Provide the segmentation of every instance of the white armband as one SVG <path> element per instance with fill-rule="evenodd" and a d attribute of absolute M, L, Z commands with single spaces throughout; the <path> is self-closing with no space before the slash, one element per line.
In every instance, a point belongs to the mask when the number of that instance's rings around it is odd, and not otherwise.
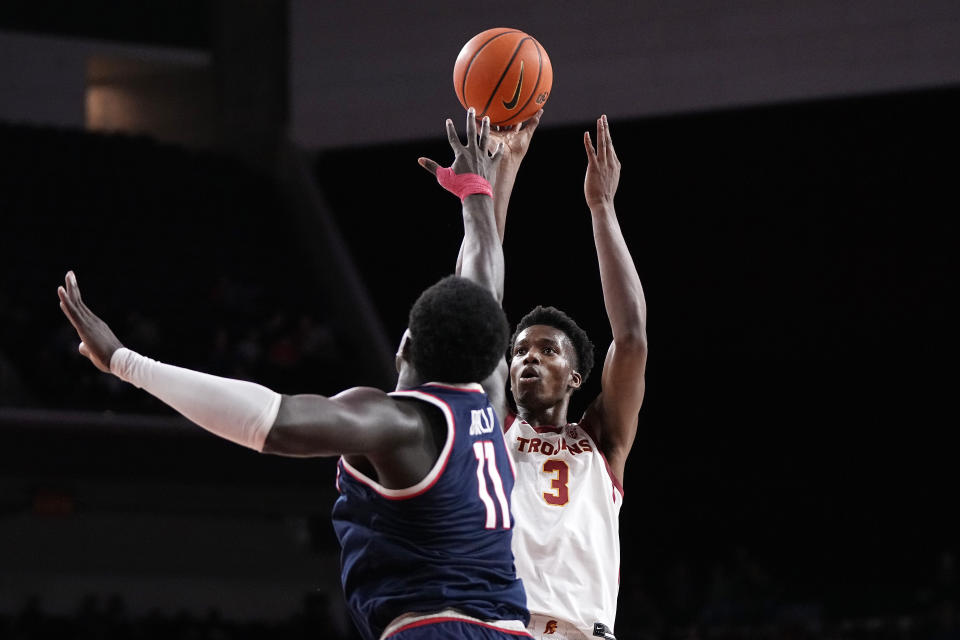
<path fill-rule="evenodd" d="M 158 362 L 122 347 L 111 356 L 110 371 L 121 379 L 147 391 L 203 428 L 223 438 L 260 452 L 279 411 L 281 395 L 263 386 L 250 382 L 219 377 Z"/>

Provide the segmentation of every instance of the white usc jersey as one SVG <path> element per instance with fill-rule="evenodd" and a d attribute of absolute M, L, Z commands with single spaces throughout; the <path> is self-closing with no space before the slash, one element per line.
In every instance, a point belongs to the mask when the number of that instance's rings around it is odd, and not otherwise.
<path fill-rule="evenodd" d="M 620 548 L 619 543 L 619 514 L 623 498 L 622 488 L 611 472 L 604 457 L 590 436 L 575 423 L 561 427 L 535 427 L 511 414 L 505 419 L 505 440 L 515 466 L 516 478 L 512 498 L 515 526 L 512 544 L 518 576 L 523 580 L 529 609 L 538 626 L 545 626 L 543 619 L 570 623 L 588 638 L 593 637 L 594 623 L 602 623 L 613 630 L 619 585 Z M 546 628 L 533 628 L 533 622 L 528 630 L 537 638 L 563 637 L 550 635 Z"/>

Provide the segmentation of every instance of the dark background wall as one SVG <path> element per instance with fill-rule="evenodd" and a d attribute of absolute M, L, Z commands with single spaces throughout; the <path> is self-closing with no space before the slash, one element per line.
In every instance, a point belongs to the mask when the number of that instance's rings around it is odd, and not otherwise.
<path fill-rule="evenodd" d="M 290 1 L 291 136 L 303 145 L 324 147 L 392 140 L 412 140 L 435 135 L 438 119 L 460 111 L 452 90 L 452 62 L 468 38 L 489 27 L 508 26 L 526 30 L 544 46 L 553 63 L 555 87 L 549 102 L 551 125 L 570 125 L 593 118 L 600 108 L 616 119 L 937 86 L 960 81 L 959 8 L 949 0 L 935 0 L 919 3 L 859 0 L 810 0 L 800 3 L 742 0 L 724 3 L 701 0 L 674 2 L 572 2 L 496 0 L 465 8 L 439 0 L 411 4 L 380 1 L 331 5 L 305 0 Z"/>

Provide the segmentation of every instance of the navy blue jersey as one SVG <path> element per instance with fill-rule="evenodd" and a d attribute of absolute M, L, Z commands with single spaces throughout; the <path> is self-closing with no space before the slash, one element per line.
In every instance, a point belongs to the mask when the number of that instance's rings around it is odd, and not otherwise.
<path fill-rule="evenodd" d="M 339 459 L 337 484 L 340 495 L 333 508 L 333 524 L 341 545 L 341 577 L 347 605 L 362 636 L 368 640 L 376 640 L 390 622 L 402 614 L 454 609 L 482 620 L 519 620 L 526 624 L 529 618 L 523 587 L 515 572 L 511 546 L 513 521 L 509 506 L 514 482 L 514 472 L 497 417 L 479 384 L 454 387 L 430 383 L 408 391 L 392 392 L 391 396 L 428 402 L 442 410 L 447 422 L 447 438 L 436 463 L 424 479 L 409 489 L 393 490 L 385 488 L 350 465 L 344 458 Z"/>

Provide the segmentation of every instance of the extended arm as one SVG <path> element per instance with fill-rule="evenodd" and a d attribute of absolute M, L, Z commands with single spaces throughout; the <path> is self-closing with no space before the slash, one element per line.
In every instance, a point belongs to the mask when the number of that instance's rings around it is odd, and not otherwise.
<path fill-rule="evenodd" d="M 488 118 L 483 119 L 478 143 L 474 149 L 470 145 L 477 142 L 475 112 L 469 108 L 467 115 L 467 147 L 461 145 L 451 121 L 447 120 L 448 139 L 455 153 L 453 168 L 457 173 L 467 172 L 478 173 L 489 178 L 493 191 L 493 198 L 477 195 L 469 196 L 463 200 L 464 237 L 457 260 L 455 274 L 468 278 L 488 288 L 498 301 L 502 301 L 504 285 L 504 262 L 502 249 L 508 205 L 516 177 L 533 135 L 543 114 L 542 109 L 529 120 L 503 131 L 490 131 Z M 505 360 L 482 384 L 502 421 L 506 411 L 505 385 L 508 373 L 508 367 Z M 437 162 L 421 157 L 419 163 L 436 176 Z M 486 168 L 493 163 L 493 172 Z"/>
<path fill-rule="evenodd" d="M 505 234 L 505 226 L 510 198 L 521 163 L 529 148 L 530 142 L 543 114 L 542 109 L 530 119 L 507 129 L 490 132 L 487 148 L 492 151 L 491 147 L 498 144 L 502 145 L 502 157 L 493 188 L 494 213 L 498 240 L 502 244 Z M 457 260 L 456 274 L 461 275 L 463 258 L 470 239 L 466 233 Z M 502 301 L 503 284 L 500 288 Z"/>
<path fill-rule="evenodd" d="M 61 308 L 81 337 L 80 352 L 102 371 L 109 372 L 149 392 L 200 426 L 219 436 L 257 451 L 294 456 L 320 456 L 344 453 L 375 453 L 416 440 L 424 429 L 417 416 L 379 390 L 362 388 L 348 390 L 333 398 L 312 395 L 282 396 L 256 383 L 219 377 L 154 361 L 125 348 L 106 324 L 87 307 L 81 298 L 74 274 L 69 272 L 62 287 L 58 288 Z"/>
<path fill-rule="evenodd" d="M 584 423 L 596 437 L 613 471 L 622 482 L 626 460 L 637 432 L 639 411 L 644 397 L 647 350 L 646 325 L 646 304 L 639 276 L 621 231 L 613 202 L 619 181 L 620 163 L 614 150 L 607 120 L 605 115 L 597 122 L 597 148 L 594 153 L 589 134 L 585 132 L 584 139 L 588 162 L 584 191 L 587 203 L 590 208 L 605 307 L 611 326 L 613 341 L 608 350 L 601 375 L 601 393 L 588 409 L 584 417 Z"/>
<path fill-rule="evenodd" d="M 473 173 L 490 181 L 495 197 L 479 194 L 469 195 L 462 199 L 462 210 L 464 222 L 464 238 L 457 261 L 456 274 L 469 279 L 488 289 L 498 301 L 503 301 L 504 263 L 501 239 L 497 226 L 494 203 L 499 192 L 501 159 L 506 145 L 499 143 L 491 154 L 488 150 L 490 137 L 489 118 L 483 119 L 478 140 L 475 113 L 471 107 L 467 114 L 467 145 L 462 145 L 451 120 L 446 121 L 448 139 L 455 154 L 455 160 L 451 167 L 456 174 Z M 508 369 L 504 360 L 482 384 L 492 404 L 503 421 L 506 409 L 505 384 Z M 418 163 L 436 176 L 439 166 L 435 161 L 421 157 Z"/>
<path fill-rule="evenodd" d="M 462 210 L 464 222 L 464 238 L 457 261 L 456 274 L 472 280 L 488 289 L 498 301 L 502 300 L 504 271 L 502 246 L 494 215 L 494 199 L 489 195 L 476 193 L 462 198 Z M 455 155 L 454 161 L 450 168 L 456 176 L 471 174 L 482 177 L 495 190 L 504 147 L 499 143 L 491 155 L 488 151 L 490 132 L 489 118 L 483 118 L 478 138 L 474 109 L 470 108 L 467 113 L 467 143 L 462 144 L 451 119 L 446 119 L 446 129 L 448 140 Z M 426 158 L 419 158 L 418 163 L 441 180 L 438 171 L 443 171 L 436 161 Z"/>

